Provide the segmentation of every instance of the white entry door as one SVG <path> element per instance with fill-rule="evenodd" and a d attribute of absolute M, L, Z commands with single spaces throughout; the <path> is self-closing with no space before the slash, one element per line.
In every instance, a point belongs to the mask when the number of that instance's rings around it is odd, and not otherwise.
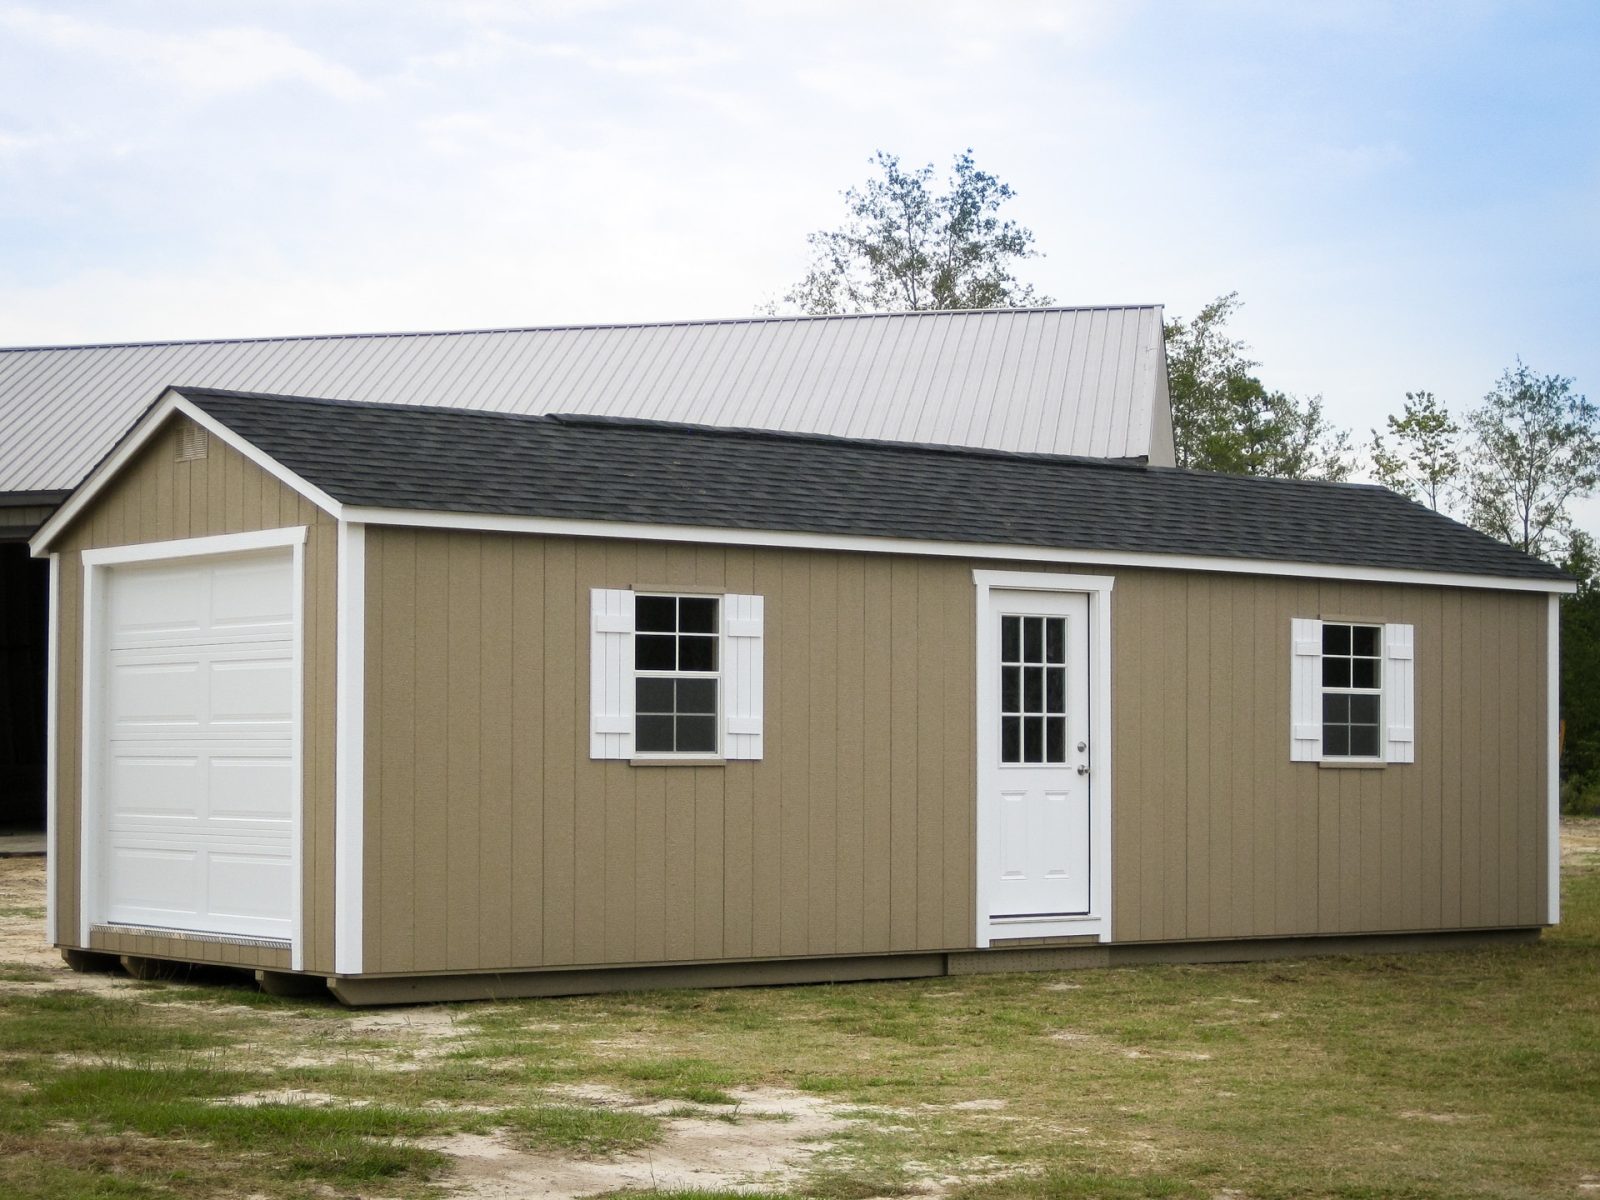
<path fill-rule="evenodd" d="M 291 551 L 287 549 L 107 568 L 98 630 L 101 752 L 99 769 L 100 919 L 108 923 L 289 940 L 294 905 L 293 836 L 297 798 L 294 724 L 298 683 L 296 611 Z"/>
<path fill-rule="evenodd" d="M 984 824 L 988 878 L 983 889 L 990 920 L 1069 917 L 1089 913 L 1091 904 L 1089 657 L 1089 598 L 1084 594 L 998 590 L 989 592 L 987 671 L 994 686 L 981 689 L 992 701 L 980 715 L 985 779 L 980 780 L 980 819 Z"/>

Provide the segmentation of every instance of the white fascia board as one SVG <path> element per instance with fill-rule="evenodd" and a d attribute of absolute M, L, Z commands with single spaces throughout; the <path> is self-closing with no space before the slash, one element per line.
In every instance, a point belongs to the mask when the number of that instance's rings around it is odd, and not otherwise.
<path fill-rule="evenodd" d="M 364 524 L 579 537 L 896 554 L 1114 567 L 1133 567 L 1267 576 L 1565 594 L 1577 590 L 1573 582 L 1372 567 L 1118 551 L 1079 550 L 1005 544 L 967 543 L 888 537 L 739 529 L 363 507 L 345 506 L 343 519 Z"/>
<path fill-rule="evenodd" d="M 335 857 L 334 970 L 341 975 L 359 975 L 363 968 L 364 806 L 365 684 L 365 526 L 341 520 L 338 527 L 335 748 Z"/>
<path fill-rule="evenodd" d="M 73 492 L 48 520 L 44 522 L 28 542 L 33 557 L 43 557 L 54 540 L 148 442 L 173 412 L 181 413 L 295 491 L 336 517 L 340 515 L 342 504 L 306 481 L 195 405 L 175 389 L 168 388 L 156 403 L 134 426 L 116 447 Z"/>
<path fill-rule="evenodd" d="M 1560 727 L 1559 704 L 1560 670 L 1560 600 L 1553 594 L 1548 601 L 1547 665 L 1547 860 L 1547 924 L 1554 925 L 1560 921 L 1560 832 L 1559 735 Z"/>

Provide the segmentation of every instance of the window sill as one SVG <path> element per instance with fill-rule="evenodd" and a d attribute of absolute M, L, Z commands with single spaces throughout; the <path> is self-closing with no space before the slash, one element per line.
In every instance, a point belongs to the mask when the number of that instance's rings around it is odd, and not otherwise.
<path fill-rule="evenodd" d="M 630 766 L 637 767 L 722 767 L 726 765 L 726 760 L 719 757 L 637 757 L 628 760 Z"/>
<path fill-rule="evenodd" d="M 1367 759 L 1322 759 L 1317 761 L 1319 767 L 1325 769 L 1343 770 L 1352 769 L 1360 770 L 1365 769 L 1383 769 L 1389 765 L 1386 761 Z"/>

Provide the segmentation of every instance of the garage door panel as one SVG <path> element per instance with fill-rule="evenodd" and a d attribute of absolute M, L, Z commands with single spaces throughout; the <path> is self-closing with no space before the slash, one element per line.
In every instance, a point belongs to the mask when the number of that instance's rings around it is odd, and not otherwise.
<path fill-rule="evenodd" d="M 215 754 L 210 756 L 207 783 L 210 820 L 218 825 L 236 829 L 244 822 L 261 822 L 286 827 L 291 820 L 294 790 L 293 763 L 288 753 L 273 755 L 233 755 Z"/>
<path fill-rule="evenodd" d="M 113 827 L 125 821 L 159 821 L 164 824 L 197 824 L 204 810 L 206 777 L 203 768 L 204 759 L 199 755 L 114 753 L 107 762 L 108 814 Z"/>
<path fill-rule="evenodd" d="M 206 630 L 208 599 L 203 579 L 199 588 L 194 586 L 194 569 L 156 568 L 118 569 L 111 582 L 107 638 L 110 645 L 121 646 L 180 640 L 194 640 Z"/>
<path fill-rule="evenodd" d="M 112 837 L 110 847 L 109 876 L 112 882 L 107 917 L 114 922 L 192 927 L 197 914 L 194 899 L 204 884 L 202 852 L 196 847 Z"/>
<path fill-rule="evenodd" d="M 211 629 L 233 636 L 244 634 L 263 634 L 285 636 L 291 631 L 293 615 L 292 576 L 277 564 L 246 561 L 219 566 L 212 572 L 210 606 L 208 620 Z"/>
<path fill-rule="evenodd" d="M 289 926 L 284 915 L 282 898 L 292 883 L 290 862 L 286 854 L 213 849 L 207 853 L 208 892 L 212 898 L 212 915 L 227 922 L 234 931 L 271 935 L 274 930 L 287 937 Z"/>
<path fill-rule="evenodd" d="M 108 569 L 103 645 L 100 806 L 105 852 L 104 917 L 113 923 L 219 934 L 288 939 L 295 892 L 293 834 L 298 789 L 294 754 L 298 680 L 291 553 L 287 551 Z"/>
<path fill-rule="evenodd" d="M 287 647 L 281 653 L 259 652 L 249 656 L 215 653 L 209 662 L 209 702 L 208 721 L 220 733 L 235 737 L 243 726 L 283 736 L 289 732 L 293 709 L 294 663 Z"/>
<path fill-rule="evenodd" d="M 161 660 L 127 659 L 113 654 L 107 680 L 107 708 L 111 737 L 146 736 L 169 736 L 178 729 L 198 731 L 203 722 L 206 705 L 206 680 L 200 659 L 193 655 Z"/>

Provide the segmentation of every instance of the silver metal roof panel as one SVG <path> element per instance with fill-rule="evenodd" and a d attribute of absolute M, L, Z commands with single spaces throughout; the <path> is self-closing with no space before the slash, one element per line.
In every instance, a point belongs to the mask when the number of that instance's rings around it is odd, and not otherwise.
<path fill-rule="evenodd" d="M 1100 457 L 1146 457 L 1158 465 L 1172 464 L 1172 439 L 1159 305 L 876 314 L 432 333 L 370 334 L 0 349 L 0 493 L 65 490 L 75 486 L 165 387 L 194 386 L 524 413 L 578 413 Z"/>

